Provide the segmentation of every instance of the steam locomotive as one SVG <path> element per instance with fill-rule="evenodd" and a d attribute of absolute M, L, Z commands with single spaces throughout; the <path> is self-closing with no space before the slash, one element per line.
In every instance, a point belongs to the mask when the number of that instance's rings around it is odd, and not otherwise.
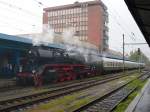
<path fill-rule="evenodd" d="M 17 75 L 17 83 L 20 85 L 34 85 L 32 84 L 39 85 L 44 84 L 52 82 L 60 82 L 78 79 L 89 77 L 91 77 L 102 74 L 110 72 L 117 72 L 122 71 L 123 66 L 123 62 L 122 59 L 117 59 L 110 57 L 104 57 L 96 51 L 91 50 L 93 51 L 86 53 L 80 52 L 76 50 L 71 50 L 67 51 L 66 49 L 61 48 L 49 47 L 49 48 L 42 46 L 33 46 L 27 53 L 26 57 L 22 58 L 20 61 L 21 65 L 19 71 Z M 125 63 L 125 69 L 131 70 L 134 69 L 138 68 L 140 66 L 141 68 L 144 67 L 144 63 L 131 62 L 133 61 L 126 60 Z"/>

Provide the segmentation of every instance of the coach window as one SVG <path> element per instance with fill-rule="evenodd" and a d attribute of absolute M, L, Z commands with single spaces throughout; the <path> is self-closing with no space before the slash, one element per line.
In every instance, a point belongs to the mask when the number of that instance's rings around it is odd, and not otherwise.
<path fill-rule="evenodd" d="M 108 66 L 111 67 L 111 62 L 108 62 Z"/>

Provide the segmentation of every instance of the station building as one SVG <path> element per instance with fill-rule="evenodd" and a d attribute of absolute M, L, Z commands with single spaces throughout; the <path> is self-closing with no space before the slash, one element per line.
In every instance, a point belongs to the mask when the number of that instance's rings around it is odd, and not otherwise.
<path fill-rule="evenodd" d="M 26 50 L 27 52 L 29 48 L 30 49 L 32 45 L 32 41 L 29 39 L 23 38 L 16 36 L 9 35 L 0 33 L 0 78 L 6 78 L 15 76 L 15 75 L 19 69 L 20 61 L 20 59 L 24 57 Z"/>
<path fill-rule="evenodd" d="M 66 30 L 70 28 L 73 30 L 74 34 L 74 35 L 78 37 L 80 41 L 85 41 L 90 43 L 96 46 L 100 51 L 105 50 L 107 50 L 109 46 L 108 45 L 108 18 L 107 7 L 99 0 L 94 0 L 96 1 L 82 2 L 76 2 L 73 4 L 58 6 L 52 7 L 48 7 L 44 9 L 43 20 L 43 24 L 46 24 L 53 29 L 54 29 L 54 32 L 57 33 L 61 34 L 62 33 Z"/>

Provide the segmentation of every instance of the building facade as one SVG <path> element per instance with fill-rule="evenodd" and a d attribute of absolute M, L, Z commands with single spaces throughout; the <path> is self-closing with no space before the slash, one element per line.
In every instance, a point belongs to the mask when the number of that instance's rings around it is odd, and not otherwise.
<path fill-rule="evenodd" d="M 44 9 L 43 20 L 43 24 L 47 24 L 53 29 L 55 33 L 60 33 L 60 34 L 69 29 L 74 32 L 74 35 L 78 37 L 80 41 L 85 41 L 90 43 L 96 46 L 100 50 L 104 50 L 108 49 L 108 28 L 107 26 L 108 22 L 108 18 L 107 7 L 99 0 L 94 0 L 96 1 L 82 2 L 76 2 L 73 4 L 66 5 L 53 7 L 49 7 Z"/>

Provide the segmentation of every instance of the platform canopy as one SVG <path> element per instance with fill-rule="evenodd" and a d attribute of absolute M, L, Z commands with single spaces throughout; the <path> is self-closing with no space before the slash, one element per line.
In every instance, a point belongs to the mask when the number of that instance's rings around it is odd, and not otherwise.
<path fill-rule="evenodd" d="M 0 33 L 0 51 L 3 49 L 18 50 L 24 51 L 25 50 L 29 50 L 32 46 L 32 40 L 26 37 L 27 38 L 17 36 L 9 35 Z M 63 49 L 64 48 L 65 50 L 64 45 L 56 44 L 49 43 L 48 45 L 44 45 L 44 42 L 43 44 L 44 46 L 48 48 L 56 48 L 60 49 L 59 48 Z"/>
<path fill-rule="evenodd" d="M 144 36 L 144 37 L 149 45 L 150 47 L 150 0 L 125 0 L 126 3 L 130 11 L 139 27 Z"/>
<path fill-rule="evenodd" d="M 17 50 L 25 50 L 29 49 L 29 46 L 30 48 L 32 44 L 32 40 L 31 39 L 23 38 L 11 35 L 4 34 L 0 33 L 0 50 L 4 49 Z"/>

